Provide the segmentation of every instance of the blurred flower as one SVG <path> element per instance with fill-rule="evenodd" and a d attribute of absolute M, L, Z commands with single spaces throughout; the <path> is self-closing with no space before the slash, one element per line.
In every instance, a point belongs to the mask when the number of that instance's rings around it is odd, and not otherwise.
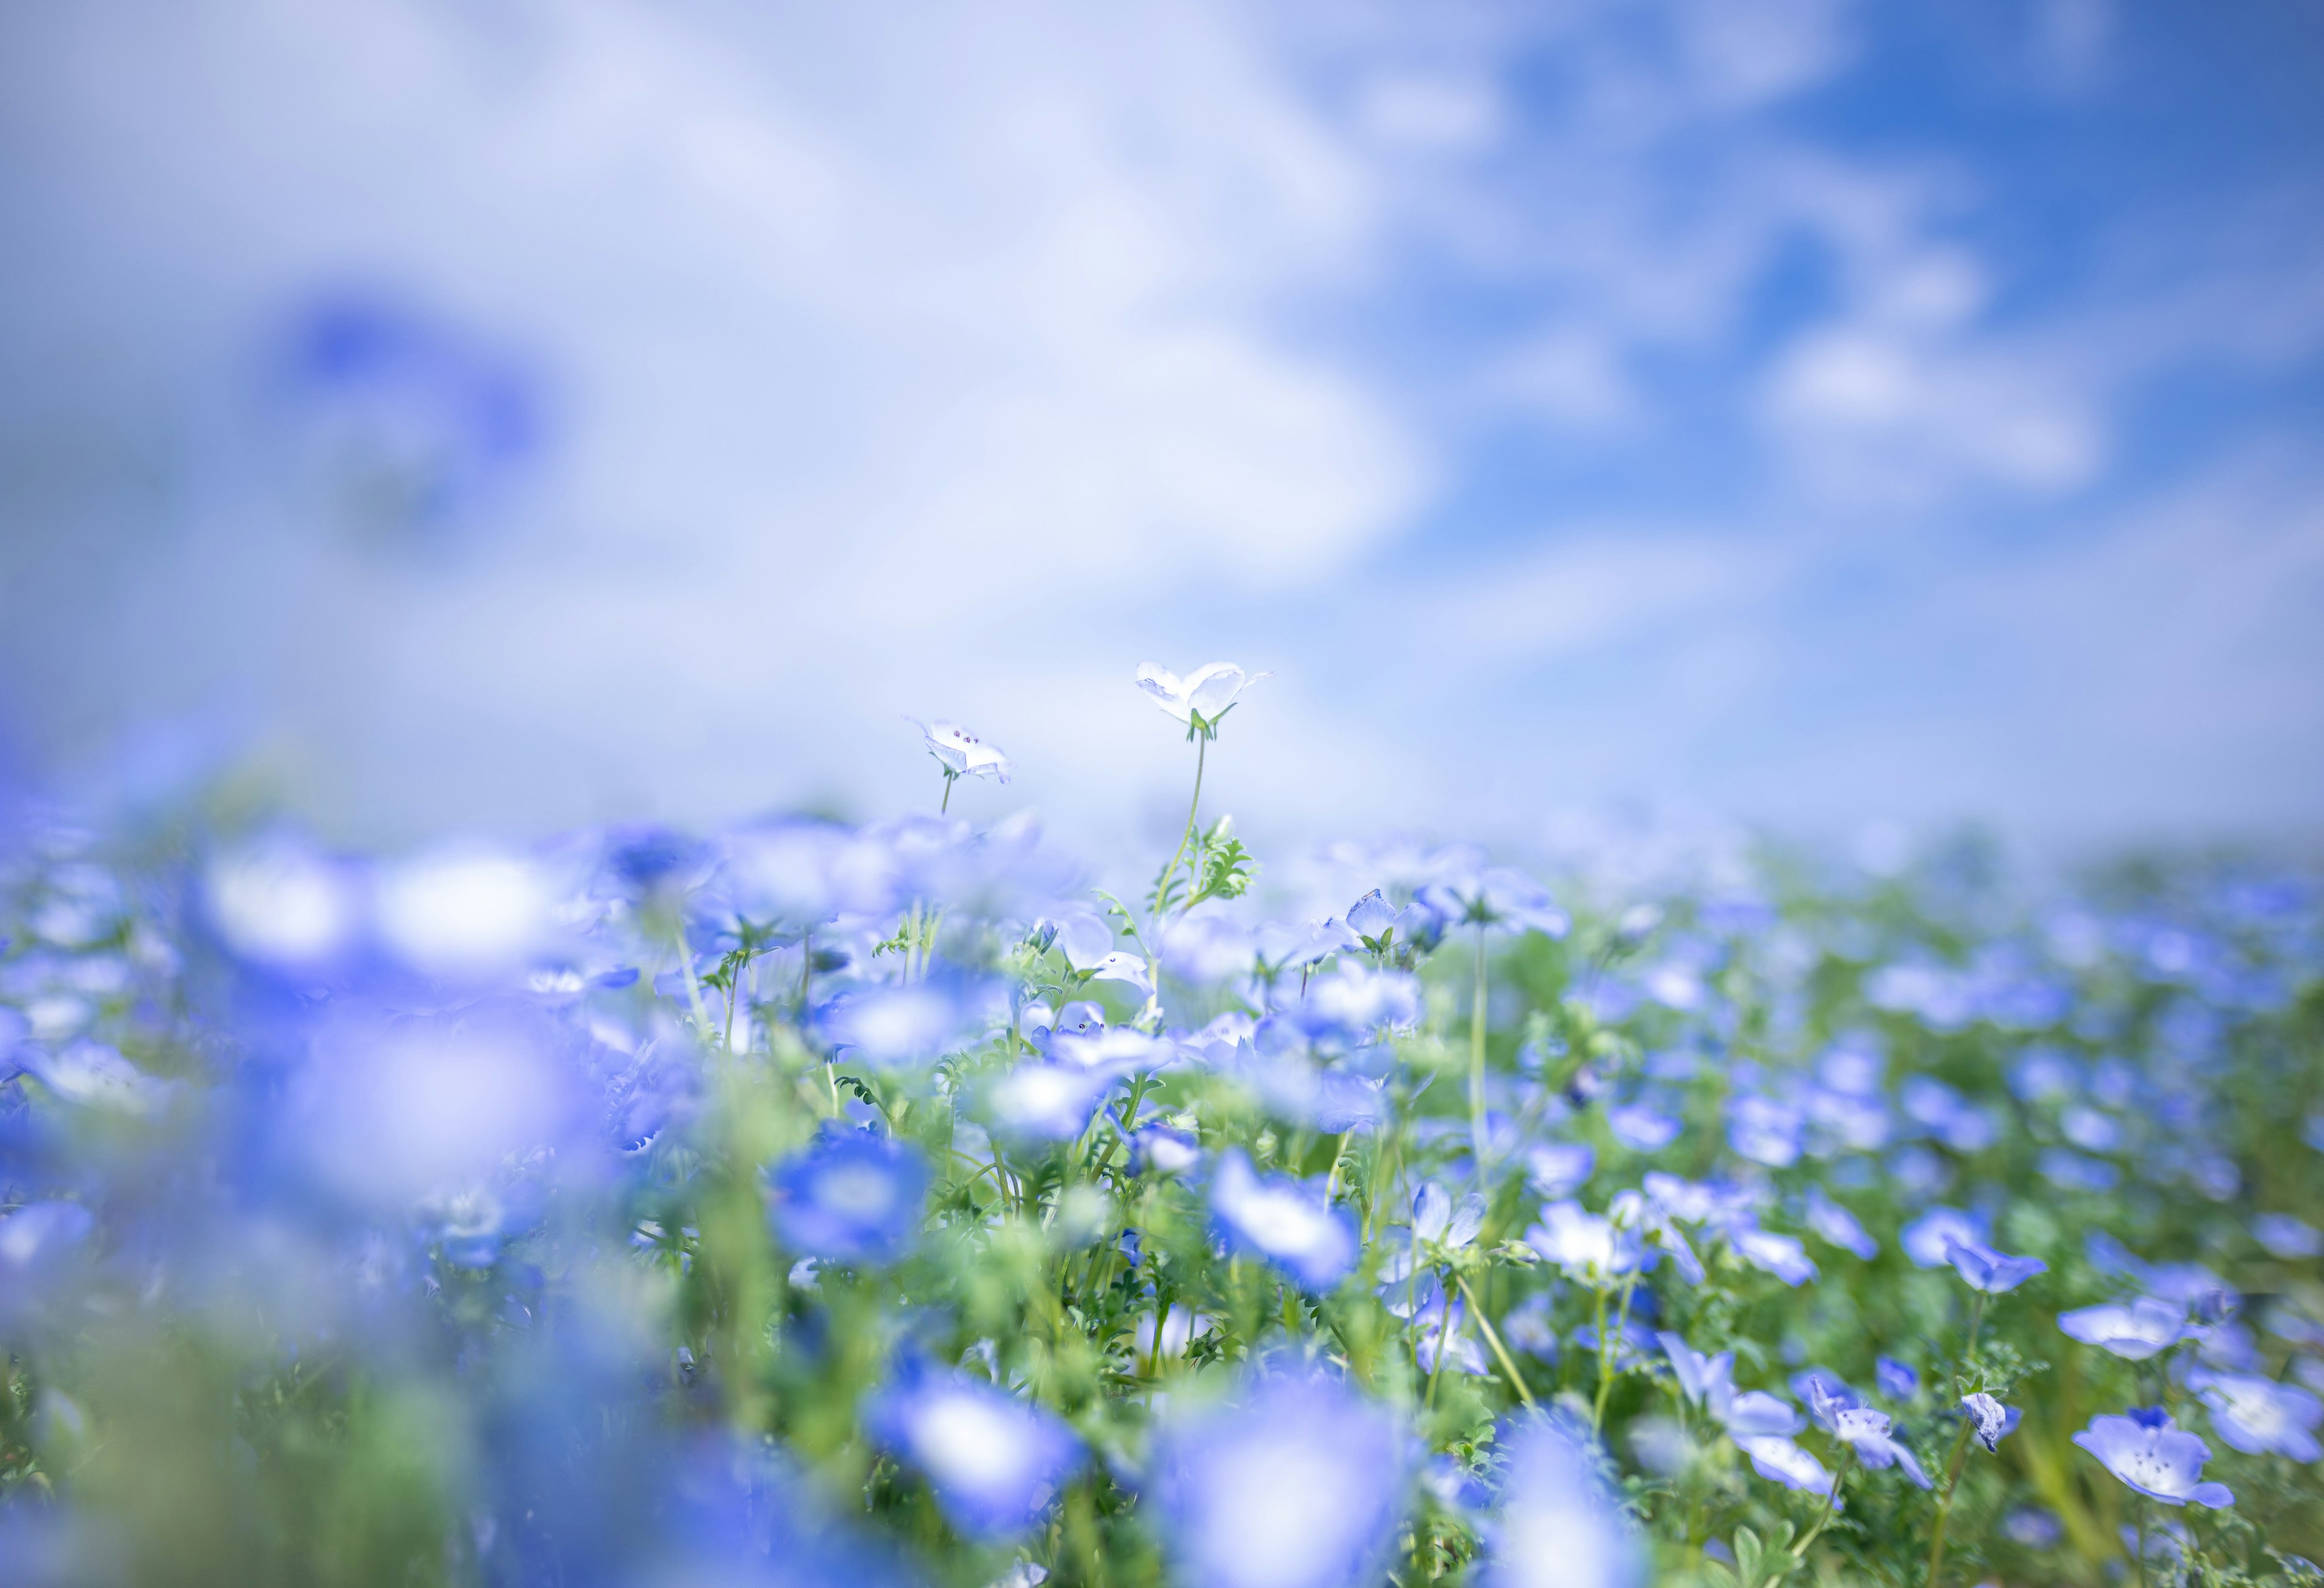
<path fill-rule="evenodd" d="M 2252 1231 L 2255 1239 L 2270 1254 L 2286 1261 L 2306 1260 L 2324 1254 L 2324 1233 L 2300 1219 L 2283 1214 L 2264 1213 L 2252 1219 Z"/>
<path fill-rule="evenodd" d="M 917 1149 L 896 1140 L 829 1124 L 809 1147 L 776 1168 L 771 1176 L 770 1215 L 777 1233 L 794 1251 L 837 1262 L 888 1263 L 904 1255 L 918 1239 L 928 1182 L 927 1169 Z"/>
<path fill-rule="evenodd" d="M 1203 1155 L 1198 1138 L 1189 1132 L 1157 1124 L 1141 1129 L 1131 1137 L 1133 1165 L 1137 1172 L 1174 1176 L 1186 1173 L 1199 1167 Z"/>
<path fill-rule="evenodd" d="M 204 880 L 208 919 L 228 948 L 245 960 L 276 971 L 309 974 L 331 965 L 352 949 L 363 929 L 363 892 L 353 868 L 325 857 L 296 838 L 279 835 L 219 854 L 210 861 Z"/>
<path fill-rule="evenodd" d="M 1341 1384 L 1317 1378 L 1259 1380 L 1243 1404 L 1170 1416 L 1157 1442 L 1154 1490 L 1175 1577 L 1187 1588 L 1353 1588 L 1374 1580 L 1405 1509 L 1405 1444 L 1388 1413 Z"/>
<path fill-rule="evenodd" d="M 1233 1148 L 1221 1158 L 1209 1191 L 1213 1219 L 1231 1243 L 1276 1264 L 1312 1291 L 1328 1290 L 1352 1270 L 1359 1253 L 1354 1225 L 1345 1212 L 1329 1207 L 1318 1192 L 1283 1176 L 1259 1177 L 1243 1151 Z"/>
<path fill-rule="evenodd" d="M 1821 1186 L 1811 1186 L 1803 1205 L 1803 1221 L 1816 1236 L 1868 1261 L 1878 1255 L 1878 1245 L 1849 1211 L 1831 1197 Z"/>
<path fill-rule="evenodd" d="M 907 717 L 921 729 L 927 747 L 945 770 L 948 779 L 963 775 L 994 778 L 1002 784 L 1009 783 L 1011 763 L 996 747 L 984 743 L 956 724 L 940 720 L 928 723 Z"/>
<path fill-rule="evenodd" d="M 2181 1307 L 2143 1296 L 2126 1304 L 2107 1304 L 2063 1313 L 2058 1318 L 2059 1328 L 2073 1339 L 2096 1345 L 2126 1361 L 2144 1361 L 2177 1343 L 2187 1333 L 2187 1319 Z"/>
<path fill-rule="evenodd" d="M 1760 1475 L 1792 1490 L 1821 1495 L 1829 1494 L 1833 1482 L 1832 1475 L 1813 1456 L 1783 1436 L 1766 1435 L 1738 1437 L 1736 1443 Z"/>
<path fill-rule="evenodd" d="M 881 1069 L 927 1066 L 974 1040 L 1005 1011 L 991 987 L 960 977 L 940 975 L 906 984 L 877 985 L 843 992 L 824 1006 L 816 1020 L 824 1039 L 857 1060 Z"/>
<path fill-rule="evenodd" d="M 939 1507 L 954 1528 L 973 1537 L 995 1541 L 1018 1536 L 1033 1528 L 1062 1483 L 1083 1461 L 1082 1443 L 1056 1414 L 974 1379 L 907 1369 L 897 1384 L 876 1397 L 865 1410 L 865 1426 L 876 1439 L 927 1478 Z"/>
<path fill-rule="evenodd" d="M 1480 1580 L 1489 1588 L 1640 1588 L 1647 1580 L 1647 1557 L 1636 1533 L 1600 1477 L 1579 1436 L 1552 1419 L 1543 1418 L 1521 1423 L 1508 1438 L 1499 1513 L 1488 1535 L 1488 1559 Z"/>
<path fill-rule="evenodd" d="M 2218 1372 L 2200 1367 L 2189 1371 L 2187 1383 L 2209 1409 L 2214 1427 L 2232 1448 L 2250 1454 L 2278 1454 L 2303 1463 L 2324 1458 L 2314 1431 L 2324 1417 L 2324 1403 L 2305 1390 L 2255 1375 Z"/>
<path fill-rule="evenodd" d="M 1563 1198 L 1588 1180 L 1594 1169 L 1595 1151 L 1586 1144 L 1552 1142 L 1538 1144 L 1528 1149 L 1526 1158 L 1529 1183 L 1537 1194 L 1547 1199 Z"/>
<path fill-rule="evenodd" d="M 375 887 L 378 933 L 389 951 L 414 969 L 429 975 L 449 978 L 488 977 L 517 970 L 546 942 L 551 898 L 545 880 L 534 866 L 517 856 L 466 847 L 420 856 L 384 869 Z"/>
<path fill-rule="evenodd" d="M 1786 1168 L 1798 1159 L 1804 1121 L 1799 1110 L 1759 1094 L 1746 1093 L 1733 1097 L 1729 1106 L 1729 1134 L 1730 1146 L 1740 1157 L 1774 1168 Z"/>
<path fill-rule="evenodd" d="M 1525 1241 L 1542 1259 L 1559 1267 L 1569 1278 L 1601 1289 L 1638 1269 L 1644 1253 L 1637 1234 L 1617 1229 L 1609 1219 L 1586 1212 L 1578 1203 L 1569 1200 L 1544 1205 L 1539 1221 L 1526 1233 Z"/>
<path fill-rule="evenodd" d="M 1143 662 L 1138 666 L 1134 680 L 1167 713 L 1188 725 L 1190 738 L 1198 733 L 1207 737 L 1214 736 L 1220 720 L 1250 686 L 1269 674 L 1246 675 L 1239 666 L 1224 662 L 1208 663 L 1182 679 L 1156 663 Z"/>
<path fill-rule="evenodd" d="M 1960 1406 L 1971 1417 L 1973 1433 L 1989 1452 L 1996 1452 L 2001 1439 L 2015 1429 L 2021 1417 L 2017 1408 L 2004 1406 L 1992 1396 L 1983 1392 L 1974 1392 L 1961 1399 Z"/>
<path fill-rule="evenodd" d="M 1953 1242 L 1982 1242 L 1986 1233 L 1981 1222 L 1957 1209 L 1936 1205 L 1902 1229 L 1899 1243 L 1914 1265 L 1925 1269 L 1947 1266 L 1951 1260 L 1949 1249 Z"/>
<path fill-rule="evenodd" d="M 1817 1277 L 1818 1269 L 1813 1260 L 1806 1256 L 1803 1245 L 1797 1239 L 1764 1231 L 1754 1226 L 1738 1229 L 1729 1234 L 1733 1250 L 1748 1263 L 1780 1279 L 1784 1284 L 1795 1287 Z"/>
<path fill-rule="evenodd" d="M 1076 1140 L 1088 1127 L 1102 1098 L 1114 1084 L 1114 1072 L 1063 1063 L 1031 1061 L 1019 1064 L 988 1088 L 984 1103 L 995 1126 L 1006 1136 L 1023 1144 Z"/>
<path fill-rule="evenodd" d="M 1880 1355 L 1876 1360 L 1876 1383 L 1880 1393 L 1889 1399 L 1900 1401 L 1910 1400 L 1917 1394 L 1920 1385 L 1920 1376 L 1911 1366 L 1886 1355 Z"/>
<path fill-rule="evenodd" d="M 1651 1153 L 1661 1150 L 1676 1140 L 1682 1128 L 1679 1121 L 1643 1103 L 1608 1108 L 1605 1118 L 1609 1130 L 1622 1145 L 1636 1152 Z"/>
<path fill-rule="evenodd" d="M 1548 890 L 1524 873 L 1504 867 L 1489 867 L 1464 872 L 1423 887 L 1416 899 L 1450 925 L 1474 925 L 1517 932 L 1538 931 L 1554 938 L 1564 937 L 1571 926 L 1571 916 L 1555 903 Z"/>
<path fill-rule="evenodd" d="M 2190 1502 L 2216 1510 L 2234 1504 L 2233 1493 L 2223 1484 L 2201 1480 L 2201 1470 L 2210 1454 L 2205 1443 L 2193 1434 L 2177 1429 L 2172 1418 L 2159 1408 L 2133 1408 L 2127 1416 L 2099 1415 L 2073 1437 L 2073 1442 L 2098 1459 L 2114 1476 L 2138 1492 L 2175 1507 Z"/>

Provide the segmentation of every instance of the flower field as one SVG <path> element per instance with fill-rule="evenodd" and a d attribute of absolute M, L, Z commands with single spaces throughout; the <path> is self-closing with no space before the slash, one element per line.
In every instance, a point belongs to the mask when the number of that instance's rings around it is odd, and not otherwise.
<path fill-rule="evenodd" d="M 1301 1588 L 1365 1584 L 2295 1583 L 2324 1580 L 2324 909 L 2304 874 L 2192 858 L 2031 885 L 1965 844 L 1877 872 L 1767 846 L 1652 854 L 1634 842 L 1519 869 L 1461 845 L 1397 842 L 1254 857 L 1224 817 L 1238 734 L 1265 730 L 1241 670 L 1218 663 L 1184 678 L 1148 665 L 1121 705 L 1185 737 L 1191 806 L 1175 850 L 1089 870 L 1020 819 L 982 829 L 959 815 L 958 780 L 1009 780 L 1006 754 L 953 724 L 931 723 L 926 807 L 862 828 L 786 817 L 709 835 L 634 827 L 366 858 L 217 810 L 104 831 L 25 806 L 0 863 L 0 1580 L 11 1584 L 1085 1584 Z"/>

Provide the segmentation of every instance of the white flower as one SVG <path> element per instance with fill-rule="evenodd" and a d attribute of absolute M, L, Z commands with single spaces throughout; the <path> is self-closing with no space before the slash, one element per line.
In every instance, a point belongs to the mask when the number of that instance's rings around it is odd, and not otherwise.
<path fill-rule="evenodd" d="M 1268 674 L 1247 675 L 1237 664 L 1214 661 L 1194 670 L 1184 679 L 1153 662 L 1144 662 L 1137 667 L 1136 684 L 1154 697 L 1160 708 L 1193 729 L 1212 729 L 1248 687 Z"/>
<path fill-rule="evenodd" d="M 951 776 L 968 775 L 996 778 L 1002 784 L 1009 782 L 1011 765 L 1007 757 L 994 746 L 982 741 L 956 724 L 942 721 L 921 723 L 916 718 L 907 718 L 921 727 L 927 746 Z"/>

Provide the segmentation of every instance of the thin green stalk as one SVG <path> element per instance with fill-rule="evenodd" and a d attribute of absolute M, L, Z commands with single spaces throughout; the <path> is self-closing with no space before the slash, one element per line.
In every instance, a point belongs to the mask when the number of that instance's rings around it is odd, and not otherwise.
<path fill-rule="evenodd" d="M 1477 925 L 1471 1018 L 1471 1061 L 1469 1085 L 1472 1134 L 1472 1149 L 1477 1180 L 1481 1184 L 1485 1172 L 1485 1104 L 1487 967 L 1484 923 Z"/>
<path fill-rule="evenodd" d="M 1208 734 L 1199 734 L 1197 772 L 1185 834 L 1156 886 L 1153 908 L 1158 915 L 1163 907 L 1168 883 L 1175 872 L 1180 859 L 1185 855 L 1196 834 L 1199 804 L 1209 739 Z"/>
<path fill-rule="evenodd" d="M 1948 1462 L 1944 1490 L 1941 1499 L 1924 1581 L 1924 1588 L 1936 1588 L 1944 1558 L 1950 1512 L 1953 1503 L 1959 1475 L 1972 1427 L 1971 1422 L 1966 1417 Z"/>
<path fill-rule="evenodd" d="M 1833 1474 L 1831 1485 L 1827 1492 L 1826 1504 L 1814 1526 L 1793 1546 L 1790 1552 L 1795 1560 L 1804 1560 L 1807 1549 L 1828 1526 L 1837 1511 L 1840 1494 L 1849 1463 L 1849 1455 L 1844 1454 L 1839 1468 Z"/>
<path fill-rule="evenodd" d="M 1493 1327 L 1483 1307 L 1463 1277 L 1456 1275 L 1455 1281 L 1462 1296 L 1467 1301 L 1506 1376 L 1524 1404 L 1529 1408 L 1537 1408 L 1536 1402 L 1499 1336 Z"/>
<path fill-rule="evenodd" d="M 1612 1380 L 1613 1343 L 1605 1325 L 1604 1293 L 1598 1293 L 1597 1316 L 1599 1340 L 1600 1379 L 1593 1410 L 1593 1429 L 1602 1428 L 1605 1408 Z M 1634 1275 L 1625 1282 L 1613 1334 L 1617 1339 L 1626 1332 L 1628 1313 L 1636 1281 Z"/>

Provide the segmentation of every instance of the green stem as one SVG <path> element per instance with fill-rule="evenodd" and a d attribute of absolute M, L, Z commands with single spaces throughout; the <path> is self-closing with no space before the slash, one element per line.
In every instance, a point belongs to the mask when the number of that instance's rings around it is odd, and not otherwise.
<path fill-rule="evenodd" d="M 2150 1521 L 2150 1503 L 2143 1493 L 2137 1500 L 2138 1523 L 2135 1542 L 2139 1588 L 2147 1588 L 2146 1544 Z"/>
<path fill-rule="evenodd" d="M 1598 1301 L 1600 1379 L 1593 1410 L 1593 1428 L 1602 1428 L 1606 1404 L 1612 1382 L 1613 1343 L 1605 1326 L 1604 1295 L 1600 1290 Z M 1626 1333 L 1628 1313 L 1636 1280 L 1635 1274 L 1625 1281 L 1613 1333 L 1618 1338 Z"/>
<path fill-rule="evenodd" d="M 1488 983 L 1484 923 L 1479 922 L 1477 928 L 1472 1001 L 1469 1087 L 1476 1180 L 1481 1185 L 1485 1175 L 1485 1136 L 1486 1004 Z"/>
<path fill-rule="evenodd" d="M 1464 1277 L 1455 1275 L 1455 1281 L 1462 1297 L 1466 1299 L 1497 1359 L 1512 1387 L 1527 1408 L 1536 1408 L 1537 1404 L 1499 1334 L 1493 1327 L 1481 1304 L 1468 1285 Z"/>
<path fill-rule="evenodd" d="M 1840 1491 L 1849 1465 L 1849 1458 L 1844 1454 L 1838 1470 L 1834 1473 L 1824 1508 L 1814 1526 L 1793 1546 L 1790 1552 L 1795 1560 L 1804 1560 L 1807 1549 L 1828 1526 L 1836 1513 Z"/>
<path fill-rule="evenodd" d="M 1185 834 L 1156 886 L 1153 906 L 1157 915 L 1163 908 L 1168 884 L 1182 857 L 1185 855 L 1197 830 L 1199 806 L 1209 735 L 1203 734 L 1198 737 L 1197 772 Z"/>
<path fill-rule="evenodd" d="M 943 796 L 940 805 L 940 815 L 947 814 L 950 791 L 958 775 L 946 767 L 944 775 Z"/>
<path fill-rule="evenodd" d="M 1949 1458 L 1943 1492 L 1941 1496 L 1924 1579 L 1924 1588 L 1935 1588 L 1943 1564 L 1950 1512 L 1953 1503 L 1959 1475 L 1973 1425 L 1965 1416 L 1963 1425 Z"/>

